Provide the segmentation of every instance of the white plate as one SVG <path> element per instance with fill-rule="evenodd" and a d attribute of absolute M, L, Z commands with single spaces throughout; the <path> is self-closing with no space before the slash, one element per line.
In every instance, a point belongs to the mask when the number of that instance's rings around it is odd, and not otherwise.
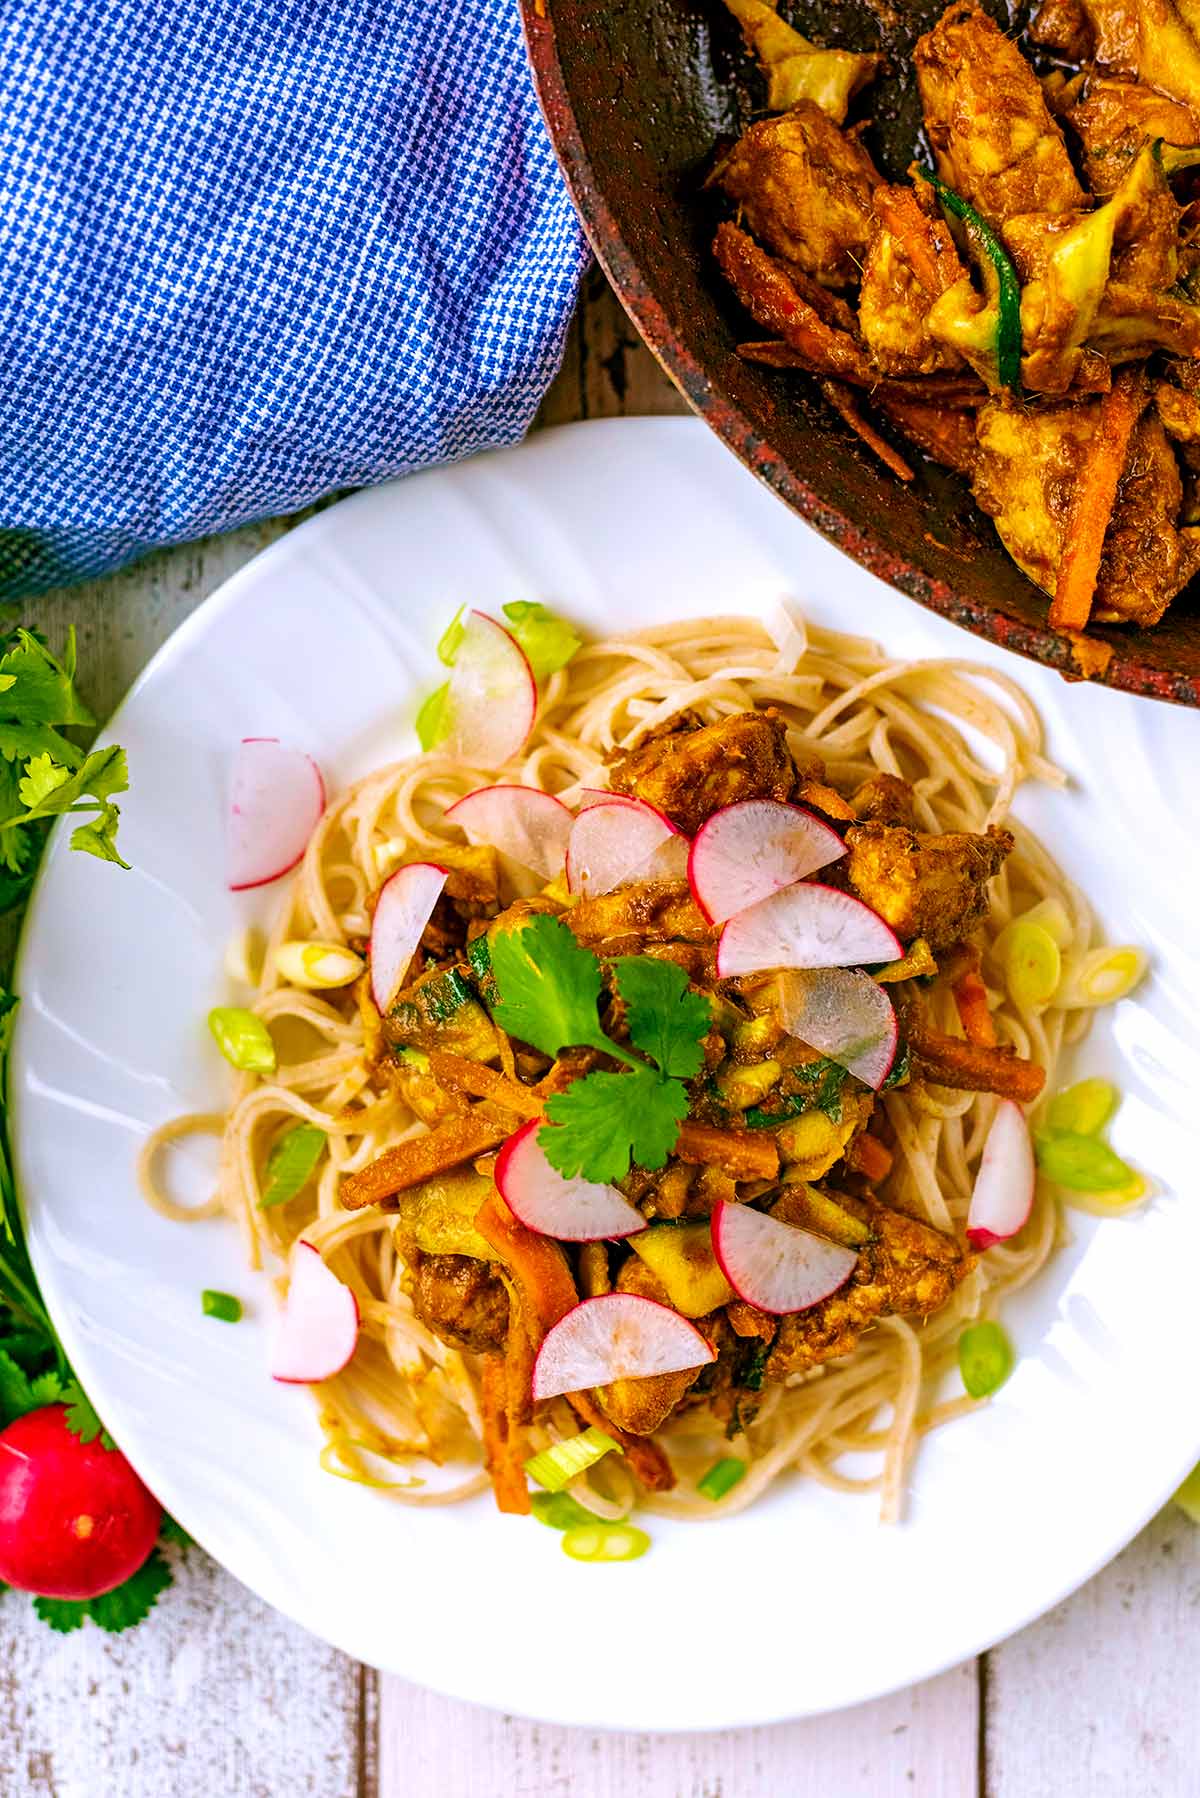
<path fill-rule="evenodd" d="M 658 419 L 570 426 L 503 453 L 360 494 L 301 527 L 244 569 L 190 619 L 151 664 L 112 725 L 133 771 L 121 834 L 128 876 L 52 844 L 28 917 L 17 989 L 23 994 L 12 1072 L 17 1164 L 38 1275 L 70 1356 L 119 1442 L 177 1518 L 250 1588 L 353 1656 L 461 1697 L 561 1722 L 663 1730 L 759 1723 L 850 1704 L 926 1676 L 994 1642 L 1067 1594 L 1130 1539 L 1200 1454 L 1196 1299 L 1200 1214 L 1194 1187 L 1200 1073 L 1195 716 L 1061 680 L 936 620 L 841 556 L 756 483 L 698 422 Z M 1111 934 L 1151 949 L 1155 976 L 1096 1029 L 1077 1068 L 1111 1072 L 1127 1095 L 1113 1136 L 1118 1149 L 1157 1177 L 1162 1194 L 1137 1221 L 1073 1220 L 1074 1242 L 1007 1315 L 1022 1358 L 993 1406 L 937 1434 L 921 1449 L 904 1525 L 879 1529 L 874 1502 L 790 1484 L 738 1519 L 705 1527 L 653 1521 L 653 1552 L 629 1567 L 577 1566 L 535 1522 L 500 1518 L 487 1499 L 431 1512 L 407 1510 L 318 1471 L 316 1422 L 307 1395 L 272 1384 L 265 1371 L 266 1284 L 246 1274 L 231 1225 L 174 1226 L 145 1209 L 131 1169 L 142 1133 L 175 1111 L 219 1106 L 224 1084 L 203 1020 L 222 992 L 220 959 L 241 907 L 222 888 L 223 793 L 231 747 L 244 734 L 277 734 L 316 753 L 334 787 L 403 749 L 415 699 L 438 677 L 431 647 L 456 605 L 537 597 L 561 607 L 595 633 L 687 615 L 750 609 L 787 591 L 818 621 L 879 637 L 895 655 L 972 657 L 999 665 L 1031 691 L 1051 726 L 1051 751 L 1074 777 L 1067 795 L 1028 794 L 1020 809 L 1097 901 Z M 252 1319 L 234 1329 L 201 1317 L 199 1290 L 209 1285 L 245 1295 Z M 741 1622 L 749 1647 L 720 1647 L 722 1628 Z"/>

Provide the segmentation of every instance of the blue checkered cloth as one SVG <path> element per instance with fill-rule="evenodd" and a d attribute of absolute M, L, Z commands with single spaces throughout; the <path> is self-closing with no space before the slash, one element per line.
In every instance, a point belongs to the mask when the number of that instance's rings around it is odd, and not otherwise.
<path fill-rule="evenodd" d="M 319 497 L 519 439 L 555 371 L 587 251 L 538 114 L 513 0 L 9 0 L 0 12 L 0 587 L 5 597 L 114 568 L 149 549 L 295 509 Z"/>

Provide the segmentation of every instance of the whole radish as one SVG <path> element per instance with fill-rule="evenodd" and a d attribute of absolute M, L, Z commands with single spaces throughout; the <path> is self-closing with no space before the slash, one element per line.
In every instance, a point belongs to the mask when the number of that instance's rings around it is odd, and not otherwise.
<path fill-rule="evenodd" d="M 65 1406 L 53 1404 L 25 1414 L 0 1432 L 0 1578 L 14 1586 L 48 1597 L 81 1600 L 97 1597 L 123 1583 L 146 1561 L 158 1537 L 162 1516 L 161 1508 L 118 1449 L 105 1447 L 100 1436 L 87 1444 L 68 1428 Z"/>

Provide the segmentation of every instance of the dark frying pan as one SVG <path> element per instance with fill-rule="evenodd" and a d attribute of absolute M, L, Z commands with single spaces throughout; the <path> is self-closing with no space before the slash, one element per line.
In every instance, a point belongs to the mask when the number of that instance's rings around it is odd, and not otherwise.
<path fill-rule="evenodd" d="M 1054 667 L 1069 678 L 1089 677 L 1137 694 L 1200 707 L 1200 608 L 1194 591 L 1176 601 L 1155 631 L 1099 627 L 1089 634 L 1099 653 L 1084 667 L 1071 643 L 1045 628 L 1046 599 L 1010 561 L 959 477 L 919 462 L 916 481 L 905 487 L 888 474 L 825 405 L 810 378 L 740 362 L 734 345 L 757 332 L 727 292 L 708 251 L 717 212 L 701 186 L 717 139 L 733 136 L 763 103 L 736 26 L 718 0 L 521 0 L 528 46 L 547 124 L 595 252 L 640 333 L 693 407 L 753 471 L 838 546 L 907 594 L 981 636 Z M 872 122 L 867 141 L 884 171 L 898 178 L 911 160 L 920 119 L 907 56 L 913 40 L 939 16 L 945 0 L 913 0 L 900 18 L 885 0 L 823 0 L 790 8 L 783 11 L 816 41 L 887 52 L 888 64 L 868 93 Z"/>

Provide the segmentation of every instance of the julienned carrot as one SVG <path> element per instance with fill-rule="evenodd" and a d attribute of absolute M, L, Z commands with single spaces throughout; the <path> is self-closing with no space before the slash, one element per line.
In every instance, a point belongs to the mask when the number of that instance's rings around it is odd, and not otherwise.
<path fill-rule="evenodd" d="M 490 1193 L 476 1215 L 476 1227 L 495 1250 L 500 1260 L 509 1268 L 519 1288 L 527 1327 L 536 1344 L 578 1301 L 578 1296 L 562 1247 L 549 1238 L 535 1233 L 518 1223 L 497 1193 Z"/>
<path fill-rule="evenodd" d="M 847 1166 L 860 1174 L 871 1184 L 877 1184 L 884 1180 L 891 1171 L 894 1161 L 891 1150 L 875 1136 L 865 1132 L 852 1139 L 847 1148 L 844 1159 Z"/>
<path fill-rule="evenodd" d="M 971 967 L 960 974 L 952 986 L 952 993 L 967 1042 L 978 1045 L 994 1046 L 997 1041 L 995 1027 L 988 1005 L 986 988 L 977 968 Z"/>
<path fill-rule="evenodd" d="M 384 1151 L 377 1159 L 342 1181 L 339 1193 L 341 1204 L 351 1210 L 386 1200 L 500 1145 L 511 1132 L 509 1125 L 485 1116 L 480 1108 L 460 1117 L 452 1117 L 424 1136 L 410 1138 Z"/>
<path fill-rule="evenodd" d="M 1118 485 L 1126 465 L 1131 437 L 1149 397 L 1141 368 L 1127 367 L 1118 373 L 1109 392 L 1100 401 L 1096 427 L 1079 470 L 1065 530 L 1055 592 L 1048 614 L 1051 627 L 1060 631 L 1085 629 L 1092 609 L 1105 540 L 1117 495 Z"/>
<path fill-rule="evenodd" d="M 483 1358 L 481 1370 L 481 1406 L 485 1463 L 491 1479 L 498 1509 L 507 1514 L 528 1514 L 531 1508 L 525 1473 L 522 1465 L 520 1437 L 513 1424 L 507 1402 L 507 1382 L 505 1356 L 490 1353 Z"/>

